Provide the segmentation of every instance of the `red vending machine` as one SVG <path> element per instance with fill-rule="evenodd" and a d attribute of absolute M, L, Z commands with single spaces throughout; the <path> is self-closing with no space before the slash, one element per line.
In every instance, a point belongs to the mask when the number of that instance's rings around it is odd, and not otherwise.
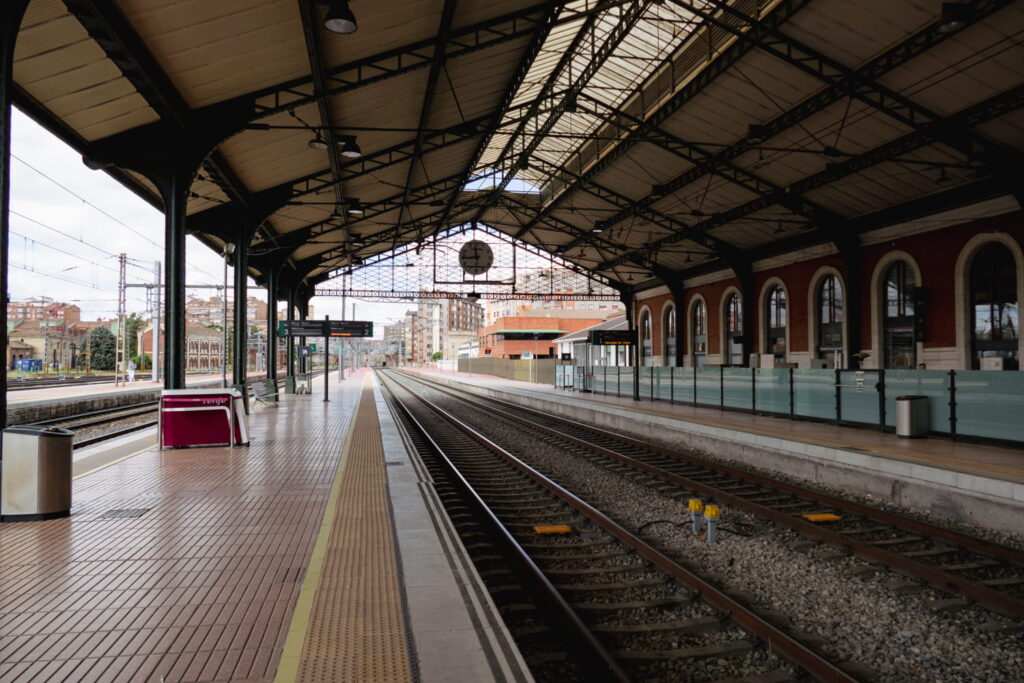
<path fill-rule="evenodd" d="M 197 389 L 165 390 L 161 393 L 159 417 L 159 442 L 161 448 L 249 445 L 249 440 L 242 396 L 237 389 Z"/>

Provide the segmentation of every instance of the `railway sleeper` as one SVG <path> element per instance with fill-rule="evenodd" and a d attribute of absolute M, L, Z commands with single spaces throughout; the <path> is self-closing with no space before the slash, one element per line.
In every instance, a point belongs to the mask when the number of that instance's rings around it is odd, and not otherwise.
<path fill-rule="evenodd" d="M 691 604 L 696 600 L 696 595 L 682 595 L 634 601 L 612 602 L 594 602 L 590 601 L 569 603 L 573 609 L 584 611 L 623 611 L 664 607 L 674 607 Z"/>
<path fill-rule="evenodd" d="M 755 643 L 745 640 L 738 640 L 685 648 L 678 648 L 665 650 L 637 651 L 620 650 L 615 653 L 622 659 L 639 660 L 698 659 L 712 657 L 736 657 L 741 656 L 751 651 L 756 647 Z"/>
<path fill-rule="evenodd" d="M 712 616 L 708 616 L 690 619 L 670 621 L 659 623 L 635 624 L 606 624 L 596 625 L 591 627 L 592 632 L 614 635 L 632 635 L 640 633 L 667 632 L 671 631 L 698 634 L 716 633 L 731 627 L 724 618 Z"/>
<path fill-rule="evenodd" d="M 663 585 L 668 582 L 668 576 L 663 577 L 659 576 L 631 581 L 604 583 L 587 583 L 571 584 L 559 583 L 554 586 L 560 591 L 583 592 L 598 592 L 616 590 L 624 590 L 634 588 L 639 588 Z"/>

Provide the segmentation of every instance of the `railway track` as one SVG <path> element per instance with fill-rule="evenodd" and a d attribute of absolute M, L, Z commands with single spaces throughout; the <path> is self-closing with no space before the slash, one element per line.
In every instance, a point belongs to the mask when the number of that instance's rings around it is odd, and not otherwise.
<path fill-rule="evenodd" d="M 482 410 L 551 439 L 598 466 L 658 480 L 662 492 L 679 499 L 701 497 L 792 529 L 808 537 L 841 548 L 864 559 L 925 582 L 941 590 L 973 601 L 996 613 L 1016 619 L 1024 618 L 1024 552 L 1019 550 L 793 484 L 697 457 L 691 454 L 649 444 L 624 435 L 520 406 L 506 401 L 469 394 L 419 376 L 402 375 L 466 403 L 470 409 Z"/>
<path fill-rule="evenodd" d="M 38 426 L 57 426 L 73 430 L 93 429 L 109 424 L 151 415 L 154 419 L 135 422 L 123 428 L 104 432 L 91 436 L 81 437 L 77 433 L 72 447 L 78 449 L 145 429 L 157 425 L 157 400 L 130 405 L 104 409 L 39 421 L 31 424 Z"/>
<path fill-rule="evenodd" d="M 717 589 L 578 496 L 537 471 L 448 410 L 415 393 L 407 376 L 380 372 L 389 401 L 434 478 L 435 485 L 520 646 L 537 680 L 803 680 L 854 681 L 856 677 L 733 597 Z"/>

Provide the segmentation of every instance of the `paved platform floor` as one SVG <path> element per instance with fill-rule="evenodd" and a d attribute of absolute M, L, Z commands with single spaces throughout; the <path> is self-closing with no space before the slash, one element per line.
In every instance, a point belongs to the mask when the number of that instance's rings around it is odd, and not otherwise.
<path fill-rule="evenodd" d="M 501 627 L 493 627 L 490 599 L 478 597 L 475 571 L 450 570 L 465 561 L 460 548 L 441 547 L 438 534 L 427 534 L 407 517 L 421 495 L 421 486 L 389 488 L 382 431 L 388 434 L 387 458 L 411 463 L 388 415 L 380 413 L 369 374 L 362 370 L 342 383 L 331 373 L 331 402 L 323 402 L 321 379 L 311 396 L 285 396 L 277 408 L 260 408 L 250 417 L 251 447 L 154 450 L 99 460 L 75 473 L 72 517 L 42 522 L 0 524 L 0 682 L 104 681 L 391 681 L 418 680 L 528 680 Z M 404 562 L 420 571 L 424 561 L 435 565 L 428 581 L 402 574 Z M 407 605 L 406 590 L 424 584 L 433 599 Z M 418 636 L 429 647 L 417 652 Z M 415 512 L 419 524 L 429 516 Z"/>

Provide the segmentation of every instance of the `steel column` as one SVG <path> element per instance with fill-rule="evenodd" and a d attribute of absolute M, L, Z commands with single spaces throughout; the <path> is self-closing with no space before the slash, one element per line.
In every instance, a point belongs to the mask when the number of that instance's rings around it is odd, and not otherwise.
<path fill-rule="evenodd" d="M 236 388 L 244 389 L 247 377 L 247 337 L 248 331 L 247 308 L 248 254 L 251 230 L 243 223 L 238 226 L 235 238 L 234 265 L 234 292 L 235 296 L 234 305 L 234 348 L 233 383 Z"/>
<path fill-rule="evenodd" d="M 289 383 L 294 387 L 295 363 L 294 353 L 295 349 L 294 338 L 289 333 L 286 343 L 286 371 Z M 287 294 L 287 301 L 286 320 L 290 325 L 295 319 L 295 288 L 290 288 Z"/>
<path fill-rule="evenodd" d="M 9 244 L 10 174 L 11 123 L 13 83 L 12 69 L 15 44 L 23 15 L 29 0 L 15 0 L 0 4 L 0 292 L 4 304 L 0 309 L 0 345 L 5 349 L 4 370 L 0 374 L 0 428 L 6 426 L 7 401 L 6 397 L 8 360 L 6 351 L 8 343 L 7 324 Z"/>
<path fill-rule="evenodd" d="M 158 186 L 164 202 L 165 226 L 165 300 L 164 305 L 165 323 L 164 388 L 169 389 L 181 389 L 185 387 L 186 326 L 185 321 L 186 206 L 194 168 L 174 157 L 173 149 L 171 155 L 172 161 L 171 168 L 159 179 Z"/>
<path fill-rule="evenodd" d="M 265 276 L 268 299 L 267 320 L 268 325 L 267 336 L 267 378 L 266 383 L 276 401 L 277 373 L 277 293 L 279 281 L 279 268 L 274 266 L 267 271 Z"/>

